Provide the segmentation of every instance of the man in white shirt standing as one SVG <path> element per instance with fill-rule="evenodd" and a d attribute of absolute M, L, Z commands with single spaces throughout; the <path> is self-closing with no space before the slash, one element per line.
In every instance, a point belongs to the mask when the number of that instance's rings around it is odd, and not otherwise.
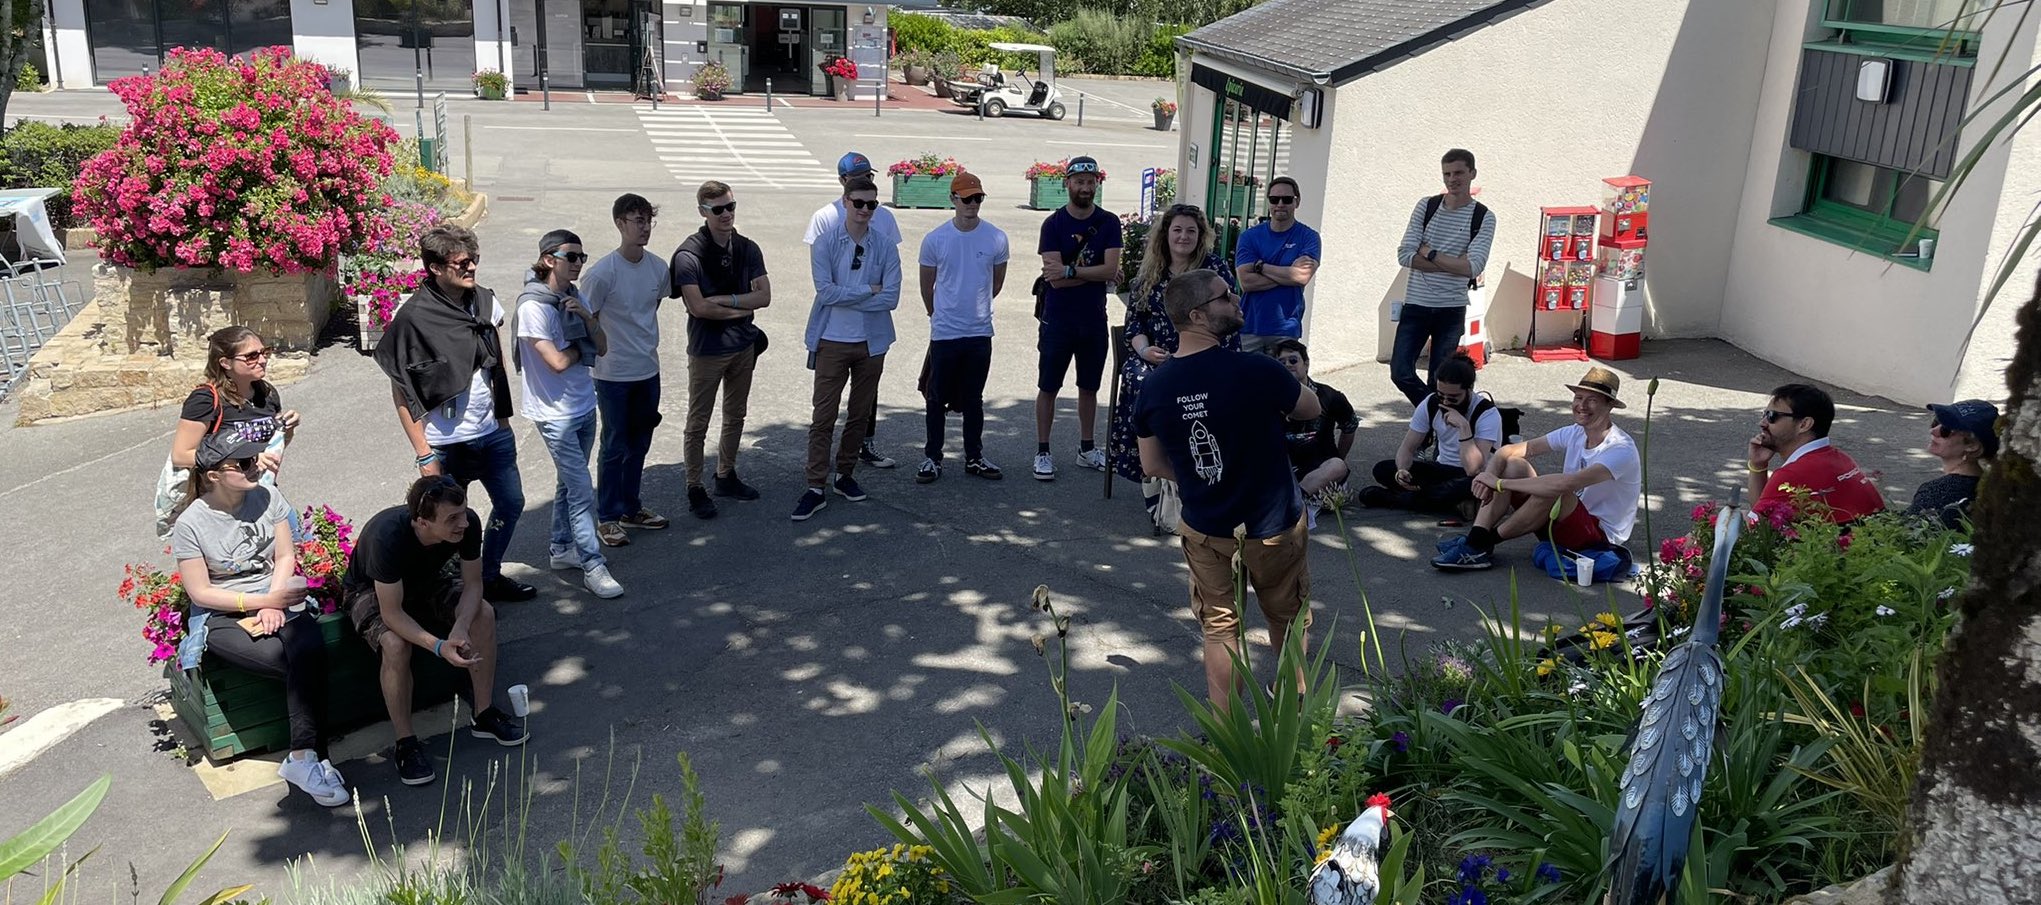
<path fill-rule="evenodd" d="M 647 250 L 657 210 L 645 197 L 628 193 L 615 200 L 611 214 L 620 237 L 619 248 L 587 267 L 580 286 L 588 310 L 601 318 L 608 338 L 608 351 L 597 359 L 593 372 L 600 419 L 600 449 L 597 472 L 598 537 L 604 545 L 614 547 L 630 544 L 625 528 L 665 529 L 670 521 L 645 507 L 641 497 L 642 477 L 654 430 L 661 421 L 658 310 L 670 287 L 666 262 Z"/>
<path fill-rule="evenodd" d="M 840 195 L 813 213 L 803 241 L 812 248 L 819 237 L 840 229 L 846 218 L 844 200 Z M 843 155 L 836 164 L 839 183 L 847 187 L 852 178 L 862 177 L 877 180 L 868 157 L 852 150 Z M 897 248 L 903 240 L 894 214 L 882 205 L 872 212 L 869 228 L 876 240 L 889 242 Z M 890 469 L 897 466 L 897 462 L 879 452 L 874 446 L 876 431 L 876 408 L 868 425 L 858 456 L 861 463 L 875 468 Z"/>
<path fill-rule="evenodd" d="M 859 449 L 875 405 L 886 353 L 896 337 L 891 314 L 898 304 L 902 277 L 897 246 L 870 231 L 872 212 L 879 207 L 876 184 L 867 176 L 849 179 L 843 197 L 851 208 L 840 229 L 819 237 L 811 252 L 811 271 L 816 291 L 804 339 L 810 367 L 814 372 L 813 413 L 808 433 L 807 487 L 790 518 L 803 522 L 827 505 L 825 486 L 852 503 L 867 497 L 853 477 Z M 832 474 L 830 448 L 846 383 L 849 387 L 848 411 Z"/>
<path fill-rule="evenodd" d="M 992 302 L 1003 287 L 1010 253 L 1007 234 L 979 217 L 986 196 L 980 179 L 967 171 L 955 176 L 952 185 L 953 218 L 930 231 L 920 244 L 920 293 L 930 320 L 930 345 L 922 380 L 927 405 L 925 458 L 915 473 L 917 483 L 931 483 L 940 478 L 947 411 L 956 410 L 963 416 L 964 472 L 990 480 L 1000 480 L 1004 474 L 983 456 L 984 388 L 992 361 Z"/>

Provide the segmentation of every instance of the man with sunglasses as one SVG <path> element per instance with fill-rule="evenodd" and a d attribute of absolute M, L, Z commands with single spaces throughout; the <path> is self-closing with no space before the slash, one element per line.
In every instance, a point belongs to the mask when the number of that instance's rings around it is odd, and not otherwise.
<path fill-rule="evenodd" d="M 1883 510 L 1886 505 L 1871 478 L 1846 454 L 1829 443 L 1828 434 L 1836 412 L 1832 398 L 1820 388 L 1804 384 L 1789 384 L 1774 389 L 1766 409 L 1760 415 L 1757 432 L 1748 443 L 1748 492 L 1757 501 L 1752 508 L 1793 505 L 1793 491 L 1805 491 L 1814 502 L 1826 505 L 1829 517 L 1840 525 Z"/>
<path fill-rule="evenodd" d="M 847 215 L 838 231 L 819 237 L 811 250 L 811 270 L 816 292 L 804 337 L 810 369 L 814 371 L 813 415 L 809 426 L 806 477 L 807 487 L 790 518 L 802 522 L 827 505 L 825 485 L 853 503 L 867 498 L 853 476 L 861 446 L 877 403 L 878 386 L 888 350 L 896 337 L 891 314 L 898 305 L 902 278 L 897 246 L 871 230 L 872 216 L 879 206 L 877 186 L 869 176 L 850 179 L 844 191 Z M 834 481 L 831 477 L 830 446 L 846 384 L 851 392 L 842 439 L 834 458 Z"/>
<path fill-rule="evenodd" d="M 1240 613 L 1234 599 L 1232 561 L 1238 552 L 1269 626 L 1272 649 L 1282 651 L 1290 631 L 1304 632 L 1309 626 L 1308 540 L 1304 505 L 1286 442 L 1286 420 L 1315 420 L 1323 414 L 1319 397 L 1270 356 L 1229 351 L 1221 343 L 1243 325 L 1239 299 L 1217 271 L 1200 269 L 1175 276 L 1164 290 L 1164 304 L 1179 335 L 1177 350 L 1147 377 L 1135 404 L 1134 420 L 1141 463 L 1147 476 L 1178 481 L 1183 505 L 1178 531 L 1190 577 L 1192 610 L 1204 632 L 1203 657 L 1210 701 L 1225 710 L 1239 691 L 1232 658 L 1246 655 L 1237 649 Z"/>
<path fill-rule="evenodd" d="M 538 589 L 502 574 L 502 563 L 524 505 L 514 434 L 507 424 L 512 411 L 510 384 L 498 332 L 506 315 L 491 290 L 478 286 L 479 244 L 474 234 L 465 228 L 442 224 L 427 230 L 420 238 L 421 258 L 430 276 L 395 314 L 375 352 L 376 362 L 391 380 L 393 400 L 401 426 L 415 453 L 421 476 L 449 475 L 464 488 L 479 479 L 492 501 L 481 549 L 482 595 L 495 603 L 533 600 Z"/>
<path fill-rule="evenodd" d="M 930 318 L 930 344 L 922 381 L 926 402 L 924 459 L 916 472 L 917 483 L 931 483 L 941 476 L 947 411 L 955 410 L 963 416 L 964 467 L 966 474 L 990 480 L 1001 480 L 1003 472 L 984 458 L 982 437 L 984 416 L 983 393 L 991 365 L 994 300 L 1003 287 L 1009 258 L 1009 241 L 1004 231 L 980 218 L 985 195 L 981 179 L 967 171 L 954 176 L 952 187 L 953 218 L 933 229 L 921 242 L 919 258 L 920 297 Z"/>
<path fill-rule="evenodd" d="M 712 518 L 718 511 L 703 489 L 704 445 L 719 386 L 722 393 L 722 419 L 715 479 L 716 494 L 746 501 L 759 499 L 757 491 L 737 478 L 735 463 L 741 440 L 757 358 L 766 346 L 766 336 L 754 322 L 754 312 L 769 306 L 773 297 L 761 248 L 735 229 L 737 201 L 729 184 L 710 180 L 697 188 L 697 203 L 705 224 L 678 247 L 671 259 L 671 297 L 682 298 L 687 311 L 689 389 L 687 419 L 684 431 L 684 456 L 691 511 L 699 518 Z"/>
<path fill-rule="evenodd" d="M 1295 218 L 1301 197 L 1297 182 L 1289 175 L 1273 179 L 1267 195 L 1269 218 L 1242 233 L 1236 245 L 1235 268 L 1242 294 L 1242 309 L 1245 322 L 1241 335 L 1241 350 L 1251 352 L 1267 352 L 1284 339 L 1301 338 L 1305 288 L 1315 275 L 1321 253 L 1320 234 Z"/>
<path fill-rule="evenodd" d="M 587 266 L 579 287 L 589 312 L 601 318 L 609 348 L 594 361 L 593 378 L 600 419 L 600 451 L 597 461 L 597 536 L 604 546 L 617 547 L 631 543 L 625 528 L 666 529 L 669 520 L 643 506 L 641 492 L 643 471 L 655 428 L 662 421 L 658 311 L 671 287 L 667 262 L 647 249 L 658 212 L 647 198 L 628 192 L 614 201 L 611 214 L 620 238 L 618 249 Z M 690 487 L 691 504 L 700 487 Z"/>
<path fill-rule="evenodd" d="M 1105 303 L 1108 287 L 1119 283 L 1123 228 L 1117 216 L 1094 204 L 1102 173 L 1094 158 L 1079 155 L 1068 162 L 1064 176 L 1068 203 L 1051 214 L 1042 224 L 1038 249 L 1042 262 L 1042 300 L 1038 338 L 1039 365 L 1036 416 L 1038 448 L 1033 470 L 1036 480 L 1054 480 L 1056 474 L 1050 443 L 1057 399 L 1065 375 L 1075 360 L 1080 442 L 1078 464 L 1101 471 L 1107 469 L 1105 454 L 1094 445 L 1097 400 L 1109 345 Z"/>
<path fill-rule="evenodd" d="M 803 242 L 812 249 L 818 238 L 840 229 L 845 219 L 846 209 L 843 198 L 839 195 L 812 214 Z M 852 151 L 844 154 L 837 163 L 836 170 L 840 185 L 847 186 L 852 179 L 862 177 L 876 180 L 872 165 L 865 155 Z M 890 242 L 897 247 L 902 243 L 902 235 L 893 212 L 882 206 L 874 210 L 869 229 L 877 239 Z M 875 449 L 876 408 L 859 453 L 859 459 L 862 464 L 881 469 L 895 468 L 898 463 Z"/>

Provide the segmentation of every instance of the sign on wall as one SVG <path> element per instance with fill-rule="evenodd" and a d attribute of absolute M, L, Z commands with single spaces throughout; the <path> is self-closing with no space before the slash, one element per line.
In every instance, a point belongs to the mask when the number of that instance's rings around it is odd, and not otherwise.
<path fill-rule="evenodd" d="M 1193 62 L 1192 83 L 1213 91 L 1224 99 L 1233 101 L 1248 108 L 1286 120 L 1291 119 L 1294 100 L 1291 95 Z"/>

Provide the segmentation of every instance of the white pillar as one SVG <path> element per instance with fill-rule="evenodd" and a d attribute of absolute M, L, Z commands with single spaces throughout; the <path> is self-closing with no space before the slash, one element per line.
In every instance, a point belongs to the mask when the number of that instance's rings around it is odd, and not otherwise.
<path fill-rule="evenodd" d="M 94 85 L 91 51 L 85 28 L 86 22 L 83 0 L 50 0 L 48 21 L 44 23 L 44 43 L 54 72 L 48 74 L 51 84 L 66 89 L 87 89 Z"/>
<path fill-rule="evenodd" d="M 353 85 L 359 85 L 361 76 L 355 34 L 353 0 L 290 0 L 293 33 L 293 49 L 297 56 L 331 67 L 348 70 Z"/>
<path fill-rule="evenodd" d="M 476 64 L 476 70 L 497 70 L 512 78 L 514 83 L 516 64 L 510 43 L 511 13 L 508 0 L 474 0 L 473 6 Z"/>

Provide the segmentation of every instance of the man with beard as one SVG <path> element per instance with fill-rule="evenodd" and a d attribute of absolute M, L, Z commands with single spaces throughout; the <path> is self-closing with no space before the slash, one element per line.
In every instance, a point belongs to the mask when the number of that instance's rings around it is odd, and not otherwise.
<path fill-rule="evenodd" d="M 1080 156 L 1071 159 L 1066 168 L 1065 183 L 1069 202 L 1045 219 L 1040 234 L 1042 277 L 1036 288 L 1041 297 L 1038 337 L 1039 367 L 1036 418 L 1038 448 L 1032 473 L 1037 480 L 1054 480 L 1056 472 L 1049 446 L 1057 399 L 1065 375 L 1075 359 L 1080 439 L 1079 465 L 1103 471 L 1107 467 L 1104 453 L 1096 448 L 1094 438 L 1098 391 L 1103 378 L 1108 342 L 1105 302 L 1108 287 L 1119 282 L 1122 233 L 1119 217 L 1093 204 L 1102 174 L 1094 158 Z"/>
<path fill-rule="evenodd" d="M 754 324 L 754 312 L 770 305 L 773 295 L 760 247 L 735 231 L 737 201 L 729 184 L 710 180 L 697 189 L 698 207 L 705 225 L 681 244 L 671 259 L 671 294 L 683 300 L 687 311 L 689 389 L 687 419 L 684 430 L 684 458 L 691 510 L 699 519 L 716 516 L 716 507 L 703 490 L 704 445 L 719 386 L 722 391 L 722 422 L 715 481 L 715 494 L 743 501 L 759 500 L 759 493 L 736 476 L 735 463 L 748 410 L 748 398 L 758 355 L 767 343 L 764 333 Z"/>
<path fill-rule="evenodd" d="M 1433 566 L 1450 572 L 1492 568 L 1492 552 L 1499 541 L 1534 533 L 1565 551 L 1582 552 L 1624 545 L 1634 525 L 1641 491 L 1641 459 L 1631 436 L 1613 424 L 1612 411 L 1624 405 L 1618 396 L 1620 377 L 1596 365 L 1571 389 L 1573 423 L 1530 441 L 1502 446 L 1473 480 L 1474 494 L 1482 505 L 1468 534 L 1443 541 Z M 1564 460 L 1562 473 L 1540 476 L 1528 458 L 1558 452 Z"/>
<path fill-rule="evenodd" d="M 1150 373 L 1136 402 L 1134 419 L 1142 466 L 1147 475 L 1179 482 L 1182 504 L 1179 533 L 1190 576 L 1192 609 L 1204 633 L 1203 653 L 1209 698 L 1219 708 L 1229 708 L 1239 686 L 1233 667 L 1240 615 L 1234 601 L 1231 562 L 1238 551 L 1269 626 L 1272 648 L 1280 653 L 1293 626 L 1300 633 L 1309 628 L 1306 512 L 1287 448 L 1286 420 L 1312 420 L 1322 415 L 1319 397 L 1270 356 L 1226 350 L 1219 345 L 1243 325 L 1238 297 L 1216 271 L 1200 269 L 1175 277 L 1165 290 L 1164 305 L 1180 336 L 1176 353 Z"/>
<path fill-rule="evenodd" d="M 1811 385 L 1791 384 L 1776 388 L 1759 422 L 1757 434 L 1748 442 L 1748 489 L 1757 506 L 1791 505 L 1793 490 L 1805 491 L 1813 502 L 1826 506 L 1828 516 L 1840 525 L 1883 510 L 1886 506 L 1874 483 L 1849 456 L 1831 445 L 1828 436 L 1835 413 L 1834 401 L 1825 391 Z M 1779 468 L 1771 470 L 1776 456 Z"/>

